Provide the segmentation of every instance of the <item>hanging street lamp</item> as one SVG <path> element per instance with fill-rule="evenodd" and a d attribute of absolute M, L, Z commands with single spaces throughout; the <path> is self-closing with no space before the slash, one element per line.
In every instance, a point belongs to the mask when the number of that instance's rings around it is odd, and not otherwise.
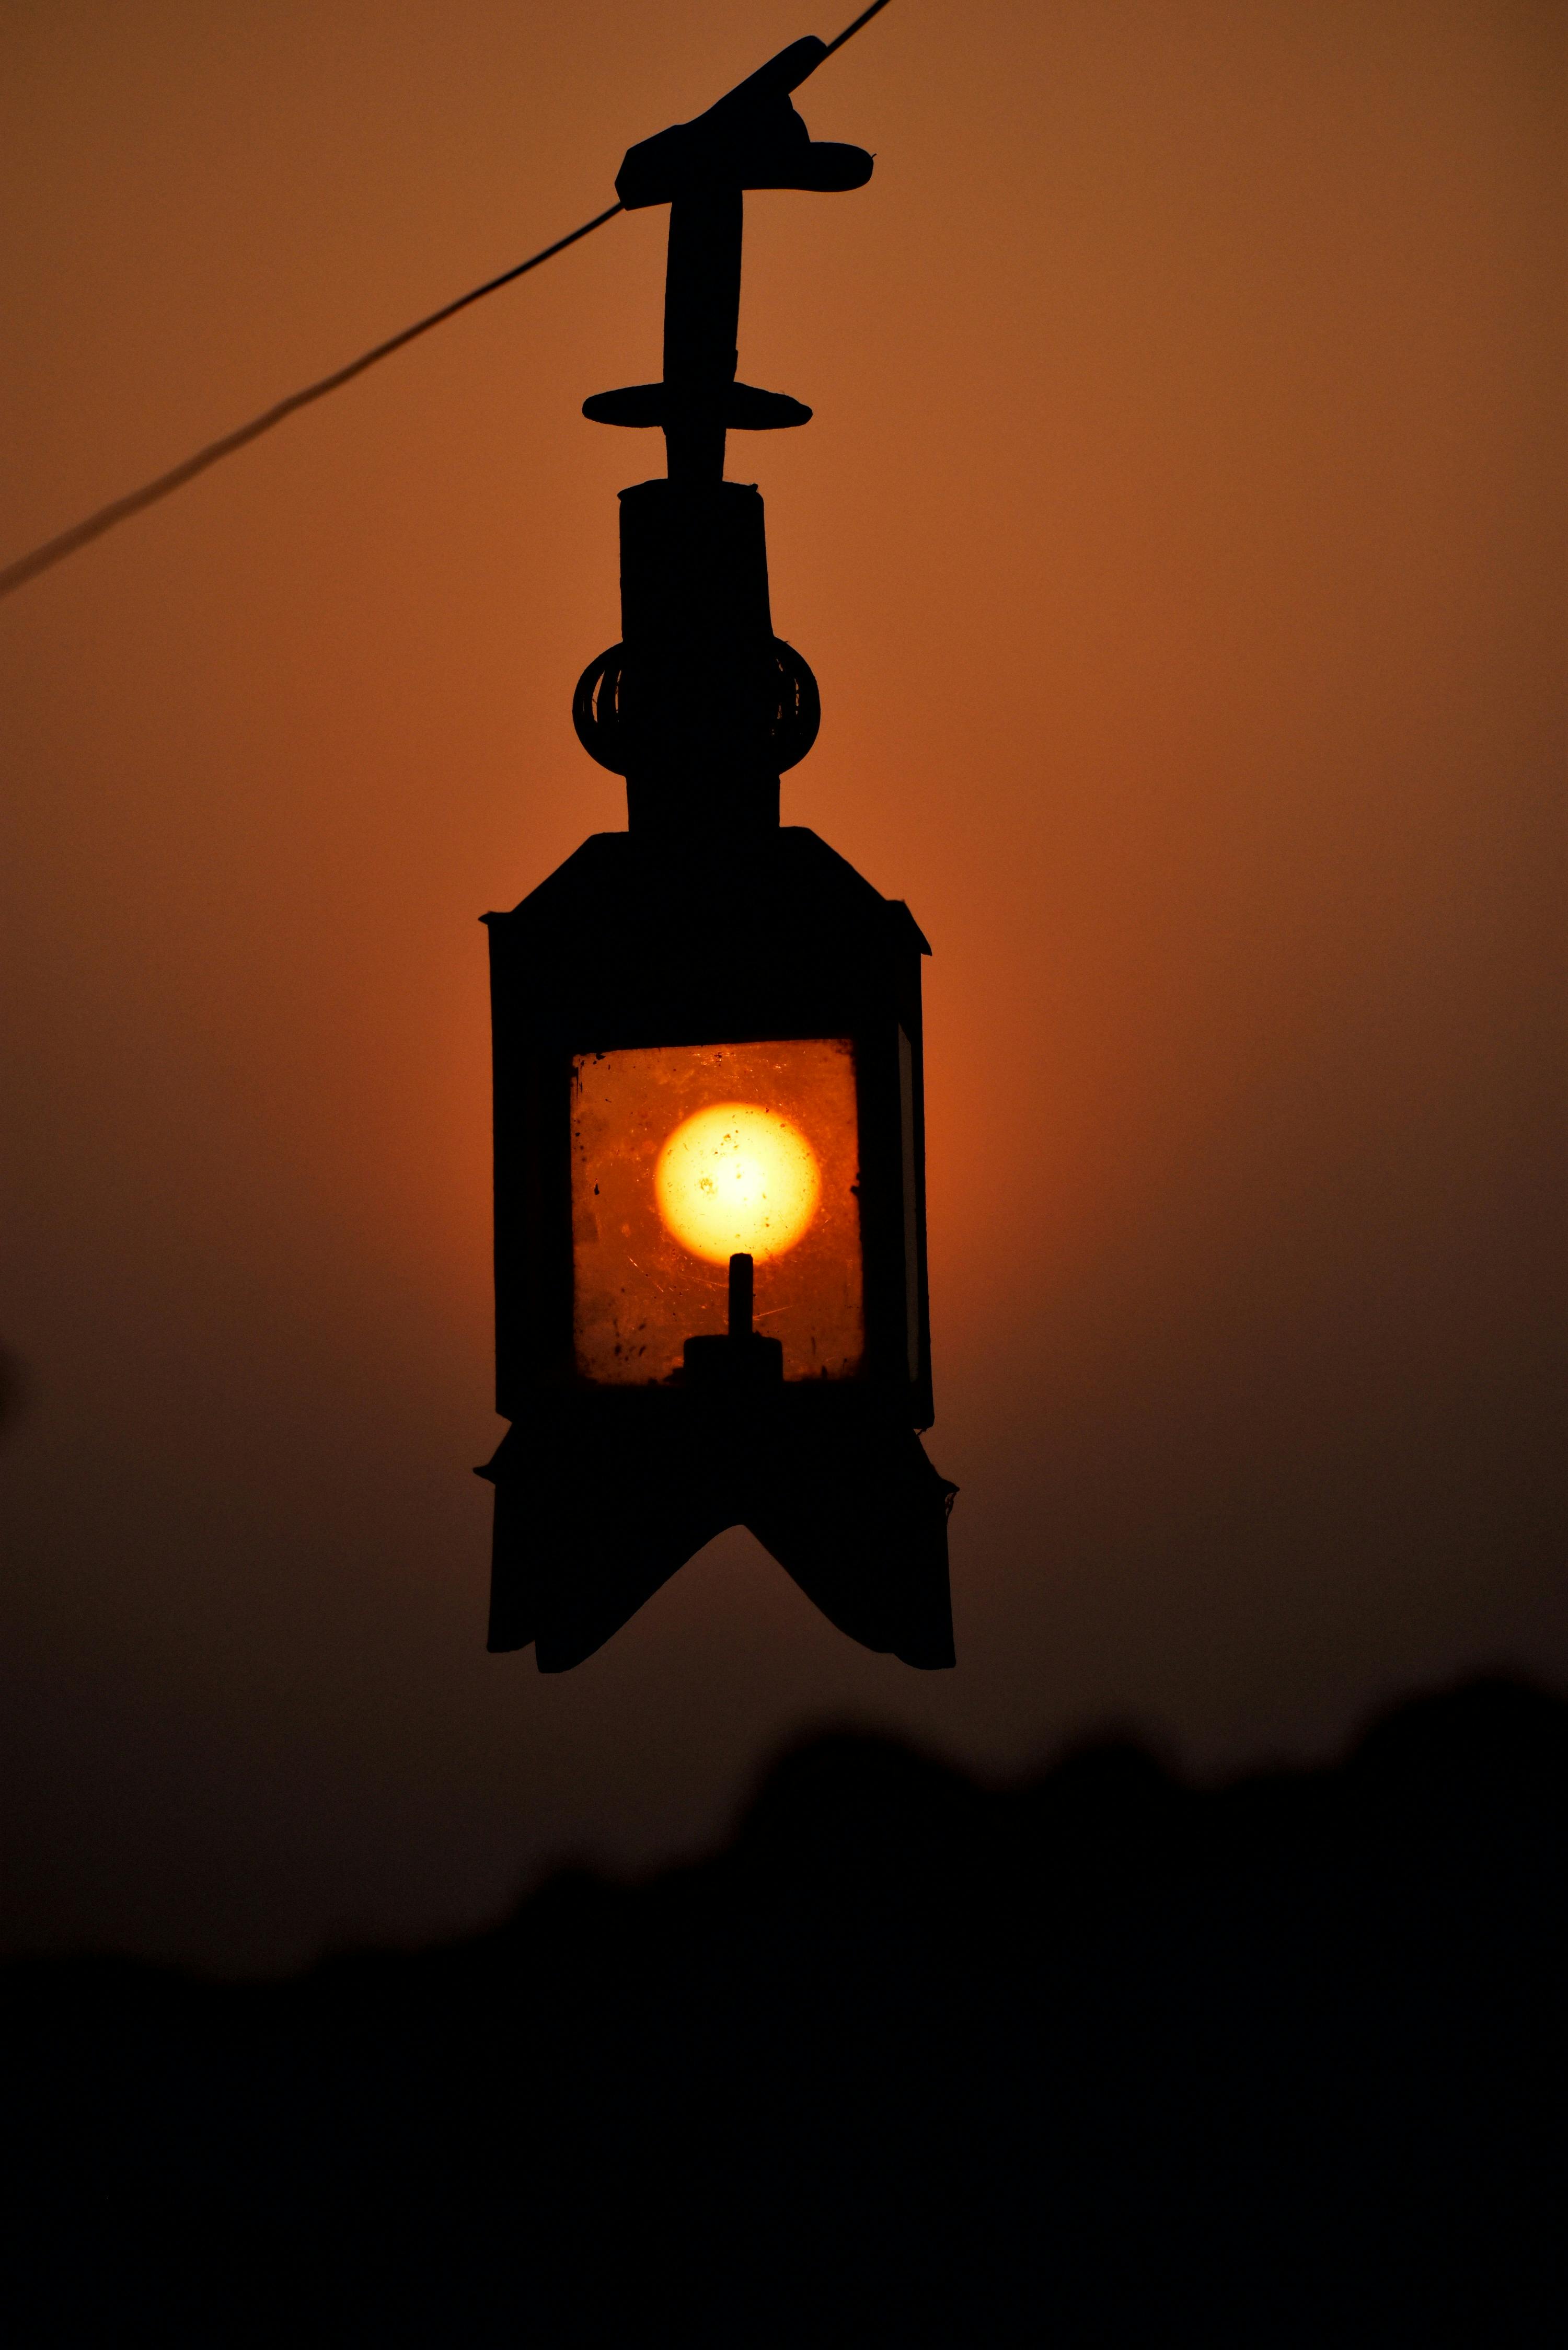
<path fill-rule="evenodd" d="M 812 141 L 789 97 L 828 52 L 808 38 L 795 43 L 701 116 L 632 148 L 615 185 L 627 208 L 670 205 L 661 380 L 596 395 L 584 412 L 604 424 L 663 430 L 668 473 L 620 493 L 622 639 L 587 667 L 573 713 L 584 748 L 627 781 L 628 829 L 595 835 L 511 912 L 488 914 L 493 995 L 498 1411 L 514 1424 L 483 1473 L 495 1487 L 490 1648 L 534 1646 L 542 1670 L 565 1670 L 594 1652 L 691 1555 L 726 1526 L 745 1524 L 835 1625 L 866 1646 L 925 1668 L 953 1663 L 946 1527 L 954 1489 L 929 1461 L 917 1434 L 932 1421 L 925 1231 L 921 957 L 930 951 L 907 906 L 883 897 L 811 830 L 779 824 L 779 777 L 811 749 L 821 718 L 815 681 L 805 660 L 773 632 L 762 500 L 755 487 L 723 480 L 727 432 L 804 425 L 807 407 L 735 380 L 744 190 L 849 191 L 870 178 L 872 157 L 854 147 Z"/>

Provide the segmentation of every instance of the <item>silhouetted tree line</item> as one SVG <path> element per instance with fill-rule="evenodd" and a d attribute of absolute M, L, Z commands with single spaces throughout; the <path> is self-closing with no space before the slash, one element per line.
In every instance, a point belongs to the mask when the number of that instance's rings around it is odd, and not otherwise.
<path fill-rule="evenodd" d="M 990 1793 L 900 1746 L 849 1736 L 814 1742 L 776 1767 L 725 1855 L 636 1888 L 563 1877 L 493 1932 L 421 1955 L 339 1957 L 290 1984 L 224 1987 L 123 1961 L 25 1962 L 5 1970 L 6 2327 L 15 2343 L 804 2345 L 1549 2344 L 1565 2339 L 1562 2266 L 1568 1706 L 1529 1690 L 1490 1683 L 1405 1707 L 1340 1767 L 1193 1793 L 1131 1747 L 1084 1752 L 1024 1789 Z"/>

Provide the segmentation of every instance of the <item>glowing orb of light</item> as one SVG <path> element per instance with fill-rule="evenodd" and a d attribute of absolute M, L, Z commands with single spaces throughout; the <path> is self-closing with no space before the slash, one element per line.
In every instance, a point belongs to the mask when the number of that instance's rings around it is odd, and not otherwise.
<path fill-rule="evenodd" d="M 750 1253 L 758 1263 L 792 1249 L 810 1227 L 821 1197 L 821 1178 L 815 1156 L 803 1133 L 784 1116 L 755 1104 L 727 1102 L 697 1110 L 671 1133 L 661 1149 L 655 1169 L 655 1194 L 659 1215 L 675 1239 L 696 1256 L 722 1264 L 735 1253 Z"/>

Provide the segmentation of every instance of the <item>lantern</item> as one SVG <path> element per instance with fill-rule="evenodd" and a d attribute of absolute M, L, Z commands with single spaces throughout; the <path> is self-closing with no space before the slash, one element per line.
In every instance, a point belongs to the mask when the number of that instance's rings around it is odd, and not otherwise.
<path fill-rule="evenodd" d="M 952 1493 L 918 1440 L 932 1419 L 924 1207 L 921 960 L 929 950 L 907 907 L 885 899 L 809 829 L 779 825 L 779 775 L 810 750 L 820 713 L 810 668 L 772 629 L 762 498 L 722 476 L 727 431 L 803 424 L 809 409 L 734 380 L 744 188 L 853 188 L 870 175 L 862 150 L 811 143 L 788 95 L 827 52 L 805 40 L 702 115 L 629 151 L 616 187 L 628 206 L 670 203 L 663 380 L 585 402 L 597 421 L 663 428 L 669 473 L 620 494 L 622 639 L 583 674 L 573 712 L 584 747 L 628 782 L 628 829 L 595 836 L 511 913 L 488 915 L 493 983 L 498 1410 L 514 1424 L 484 1473 L 496 1486 L 490 1647 L 534 1646 L 546 1671 L 580 1662 L 713 1534 L 744 1523 L 835 1623 L 866 1645 L 927 1667 L 952 1662 L 946 1526 Z"/>

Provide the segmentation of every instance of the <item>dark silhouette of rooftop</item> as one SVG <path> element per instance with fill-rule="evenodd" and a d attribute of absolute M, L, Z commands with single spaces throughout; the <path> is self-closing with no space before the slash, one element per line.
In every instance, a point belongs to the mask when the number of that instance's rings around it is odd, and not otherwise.
<path fill-rule="evenodd" d="M 1195 1793 L 1131 1745 L 1085 1751 L 1025 1787 L 985 1792 L 929 1758 L 860 1735 L 819 1739 L 773 1770 L 725 1854 L 636 1887 L 563 1876 L 489 1933 L 423 1954 L 338 1956 L 296 1982 L 227 1987 L 109 1959 L 14 1964 L 6 1970 L 5 2113 L 14 2160 L 4 2314 L 12 2342 L 596 2344 L 1541 2344 L 1563 2335 L 1561 2114 L 1568 1704 L 1524 1688 L 1490 1683 L 1406 1705 L 1340 1766 Z"/>

